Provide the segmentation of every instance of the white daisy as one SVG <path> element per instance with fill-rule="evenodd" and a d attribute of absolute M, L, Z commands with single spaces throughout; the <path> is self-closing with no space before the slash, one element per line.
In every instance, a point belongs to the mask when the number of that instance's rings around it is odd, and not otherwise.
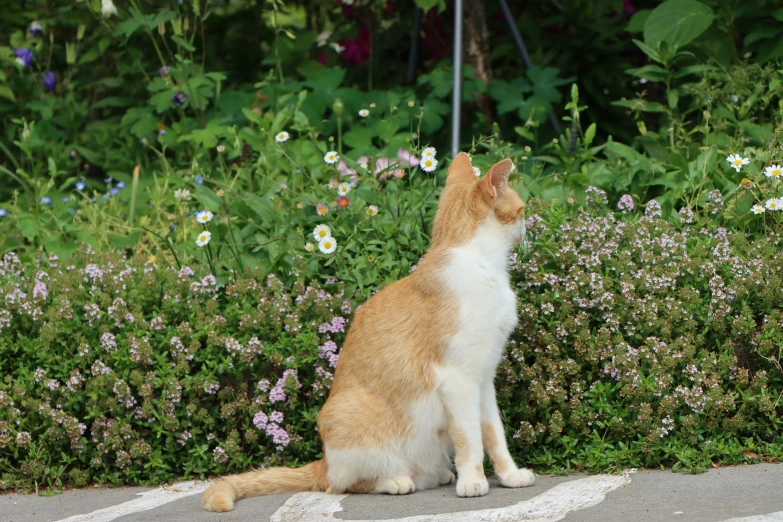
<path fill-rule="evenodd" d="M 481 172 L 479 168 L 474 166 L 472 168 L 477 178 L 481 176 Z"/>
<path fill-rule="evenodd" d="M 360 117 L 365 118 L 370 114 L 369 110 L 365 109 L 361 109 L 358 114 L 359 114 Z"/>
<path fill-rule="evenodd" d="M 378 207 L 374 205 L 370 205 L 366 208 L 366 212 L 370 217 L 374 216 L 378 214 Z"/>
<path fill-rule="evenodd" d="M 109 17 L 112 15 L 117 15 L 117 10 L 115 6 L 111 0 L 101 0 L 101 12 L 104 17 Z"/>
<path fill-rule="evenodd" d="M 334 151 L 331 151 L 326 153 L 324 157 L 324 161 L 328 164 L 334 164 L 338 162 L 339 158 L 339 157 L 338 153 Z"/>
<path fill-rule="evenodd" d="M 337 189 L 337 193 L 342 196 L 346 195 L 350 192 L 352 188 L 351 184 L 347 182 L 343 182 L 338 185 Z"/>
<path fill-rule="evenodd" d="M 203 224 L 207 223 L 211 221 L 213 217 L 213 213 L 207 210 L 202 211 L 196 212 L 195 216 L 197 221 L 198 222 Z"/>
<path fill-rule="evenodd" d="M 779 165 L 772 165 L 765 169 L 764 173 L 767 177 L 778 178 L 783 174 L 783 168 Z"/>
<path fill-rule="evenodd" d="M 313 236 L 317 242 L 321 242 L 323 239 L 331 236 L 331 232 L 330 228 L 326 225 L 321 224 L 321 225 L 316 226 L 313 232 Z"/>
<path fill-rule="evenodd" d="M 196 242 L 197 246 L 202 247 L 203 247 L 209 243 L 211 239 L 211 233 L 208 231 L 202 231 L 198 236 Z"/>
<path fill-rule="evenodd" d="M 438 162 L 436 159 L 428 157 L 424 157 L 420 164 L 421 168 L 426 172 L 430 172 L 434 171 L 437 166 Z"/>
<path fill-rule="evenodd" d="M 315 248 L 313 244 L 308 242 L 308 243 L 305 244 L 304 249 L 309 252 L 315 251 L 314 250 Z"/>
<path fill-rule="evenodd" d="M 290 136 L 288 132 L 284 131 L 280 131 L 275 137 L 275 141 L 279 143 L 282 143 L 288 140 Z"/>
<path fill-rule="evenodd" d="M 765 212 L 765 207 L 759 204 L 755 204 L 751 209 L 752 214 L 761 214 Z"/>
<path fill-rule="evenodd" d="M 781 208 L 781 202 L 779 199 L 773 198 L 772 199 L 768 199 L 765 204 L 766 209 L 773 211 L 779 211 Z"/>
<path fill-rule="evenodd" d="M 319 249 L 322 253 L 326 254 L 330 254 L 335 251 L 337 244 L 336 240 L 330 236 L 323 239 L 319 244 Z"/>
<path fill-rule="evenodd" d="M 743 158 L 737 154 L 727 156 L 727 160 L 737 172 L 740 172 L 742 166 L 749 163 L 749 158 Z"/>
<path fill-rule="evenodd" d="M 435 159 L 436 155 L 436 149 L 433 147 L 426 147 L 422 152 L 422 159 Z"/>

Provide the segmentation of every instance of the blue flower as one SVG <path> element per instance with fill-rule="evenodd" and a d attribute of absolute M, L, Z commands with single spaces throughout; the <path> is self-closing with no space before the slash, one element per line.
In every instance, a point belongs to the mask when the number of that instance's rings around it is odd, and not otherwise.
<path fill-rule="evenodd" d="M 126 187 L 126 183 L 123 181 L 118 181 L 115 186 L 119 189 L 123 189 Z"/>
<path fill-rule="evenodd" d="M 102 196 L 101 194 L 101 199 L 103 200 L 107 200 L 109 199 L 109 195 L 107 194 L 103 194 Z"/>
<path fill-rule="evenodd" d="M 7 215 L 7 210 L 3 208 L 0 208 L 0 217 L 6 217 Z"/>
<path fill-rule="evenodd" d="M 56 85 L 56 78 L 54 72 L 48 71 L 43 74 L 43 82 L 44 88 L 50 92 L 54 92 Z"/>
<path fill-rule="evenodd" d="M 85 182 L 81 181 L 80 181 L 76 183 L 76 189 L 80 191 L 84 190 L 86 186 Z"/>
<path fill-rule="evenodd" d="M 42 24 L 38 21 L 33 21 L 30 25 L 28 31 L 30 35 L 35 36 L 41 35 L 43 31 L 43 27 Z"/>
<path fill-rule="evenodd" d="M 112 182 L 112 177 L 110 176 L 104 179 L 104 183 L 109 184 Z"/>
<path fill-rule="evenodd" d="M 159 135 L 161 137 L 165 136 L 166 135 L 166 131 L 164 130 L 160 130 Z"/>
<path fill-rule="evenodd" d="M 166 77 L 170 75 L 170 72 L 169 67 L 164 65 L 159 69 L 159 73 L 162 77 Z"/>
<path fill-rule="evenodd" d="M 16 61 L 19 65 L 25 68 L 29 68 L 33 58 L 33 52 L 29 48 L 25 47 L 20 49 L 14 47 L 14 52 L 17 56 Z"/>
<path fill-rule="evenodd" d="M 738 96 L 734 95 L 733 94 L 730 98 L 731 102 L 737 104 L 739 100 Z"/>
<path fill-rule="evenodd" d="M 705 97 L 706 101 L 710 101 L 712 100 L 711 96 L 708 95 Z"/>
<path fill-rule="evenodd" d="M 170 225 L 169 229 L 172 233 L 174 231 L 176 227 L 175 226 L 173 223 L 172 225 Z"/>
<path fill-rule="evenodd" d="M 118 188 L 114 187 L 110 189 L 111 196 L 112 195 L 116 195 L 121 191 Z"/>
<path fill-rule="evenodd" d="M 51 205 L 52 203 L 52 199 L 46 196 L 42 197 L 41 197 L 39 201 L 42 205 Z"/>
<path fill-rule="evenodd" d="M 185 104 L 188 98 L 186 94 L 182 91 L 178 91 L 174 96 L 172 100 L 177 105 L 181 106 Z M 32 57 L 32 52 L 31 55 Z"/>
<path fill-rule="evenodd" d="M 198 184 L 203 184 L 204 178 L 204 176 L 199 174 L 200 175 L 195 176 L 194 181 Z"/>
<path fill-rule="evenodd" d="M 72 207 L 68 207 L 67 209 L 70 213 L 75 214 L 76 212 L 76 210 Z"/>
<path fill-rule="evenodd" d="M 66 203 L 70 201 L 70 196 L 64 196 L 60 198 L 61 202 L 62 202 Z"/>

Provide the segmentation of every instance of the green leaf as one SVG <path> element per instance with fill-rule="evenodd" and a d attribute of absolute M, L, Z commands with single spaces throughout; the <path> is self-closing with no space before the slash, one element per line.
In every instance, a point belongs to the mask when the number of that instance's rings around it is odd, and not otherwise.
<path fill-rule="evenodd" d="M 647 65 L 640 68 L 634 68 L 626 70 L 625 72 L 631 75 L 649 80 L 658 82 L 665 81 L 669 73 L 665 68 L 655 65 Z"/>
<path fill-rule="evenodd" d="M 595 121 L 594 123 L 590 124 L 585 132 L 584 139 L 584 146 L 589 147 L 593 140 L 595 136 L 597 128 Z"/>
<path fill-rule="evenodd" d="M 364 154 L 368 153 L 370 148 L 372 147 L 371 140 L 372 136 L 370 132 L 360 126 L 356 126 L 343 135 L 343 143 L 356 150 Z"/>
<path fill-rule="evenodd" d="M 643 31 L 644 25 L 649 17 L 652 11 L 649 9 L 641 9 L 634 14 L 631 18 L 625 30 L 628 32 L 639 33 Z"/>
<path fill-rule="evenodd" d="M 659 53 L 654 49 L 648 45 L 636 39 L 631 40 L 651 59 L 659 63 L 664 63 Z"/>
<path fill-rule="evenodd" d="M 11 100 L 12 102 L 16 102 L 15 97 L 13 92 L 11 88 L 6 85 L 0 85 L 0 97 L 2 97 Z"/>
<path fill-rule="evenodd" d="M 182 38 L 178 36 L 172 34 L 171 38 L 173 41 L 186 50 L 192 52 L 196 50 L 196 48 L 188 42 L 186 41 Z"/>
<path fill-rule="evenodd" d="M 710 27 L 715 19 L 715 15 L 711 8 L 704 4 L 695 0 L 668 0 L 653 10 L 644 25 L 644 39 L 647 44 L 657 47 L 663 42 L 678 48 L 686 45 L 695 39 Z"/>
<path fill-rule="evenodd" d="M 633 110 L 638 110 L 642 112 L 665 112 L 665 109 L 663 105 L 657 102 L 651 102 L 641 99 L 637 99 L 633 100 L 621 100 L 612 102 L 612 105 L 630 108 Z"/>

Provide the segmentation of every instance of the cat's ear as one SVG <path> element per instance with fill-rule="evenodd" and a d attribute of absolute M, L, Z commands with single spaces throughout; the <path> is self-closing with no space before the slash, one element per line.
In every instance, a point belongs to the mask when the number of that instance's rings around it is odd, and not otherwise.
<path fill-rule="evenodd" d="M 452 160 L 448 170 L 447 183 L 470 181 L 475 181 L 476 177 L 472 167 L 471 161 L 467 153 L 461 152 Z"/>
<path fill-rule="evenodd" d="M 509 159 L 504 159 L 490 168 L 480 182 L 480 187 L 484 198 L 487 203 L 492 204 L 497 197 L 507 186 L 509 174 L 513 169 L 513 162 Z"/>

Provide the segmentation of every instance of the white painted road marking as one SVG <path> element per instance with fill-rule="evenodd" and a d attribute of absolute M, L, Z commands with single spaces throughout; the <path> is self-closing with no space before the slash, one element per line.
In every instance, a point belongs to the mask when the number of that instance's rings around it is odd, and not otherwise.
<path fill-rule="evenodd" d="M 761 515 L 744 517 L 734 518 L 723 522 L 783 522 L 783 511 L 778 512 L 770 513 L 765 515 Z"/>
<path fill-rule="evenodd" d="M 126 515 L 149 510 L 159 507 L 170 502 L 176 501 L 203 492 L 209 484 L 204 482 L 188 481 L 165 487 L 161 487 L 138 494 L 139 498 L 85 514 L 72 516 L 56 522 L 107 522 Z"/>
<path fill-rule="evenodd" d="M 351 522 L 513 522 L 519 521 L 538 522 L 555 522 L 565 517 L 568 513 L 598 504 L 605 499 L 607 493 L 631 483 L 629 476 L 597 475 L 560 484 L 531 499 L 506 507 L 435 515 L 415 516 L 395 519 L 377 520 L 352 520 Z M 323 493 L 300 493 L 293 496 L 271 517 L 270 522 L 331 522 L 339 520 L 333 514 L 342 511 L 341 500 L 349 495 L 331 495 Z"/>

